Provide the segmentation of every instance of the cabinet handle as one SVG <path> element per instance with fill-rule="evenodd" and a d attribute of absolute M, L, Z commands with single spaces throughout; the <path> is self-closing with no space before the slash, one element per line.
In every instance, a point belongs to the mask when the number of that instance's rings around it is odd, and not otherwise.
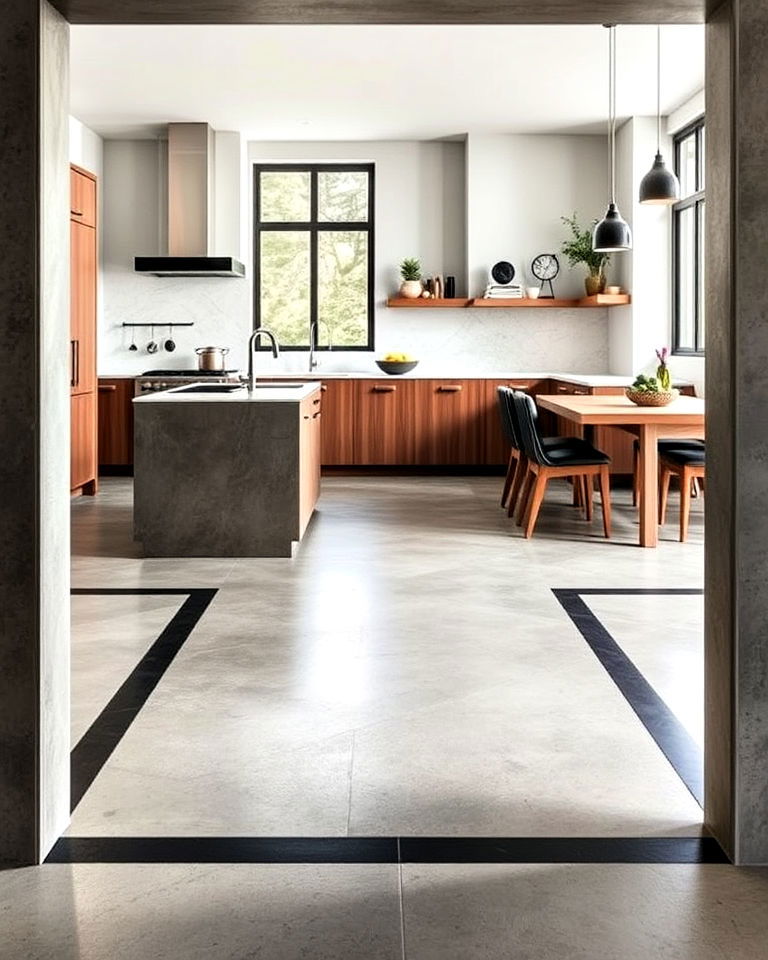
<path fill-rule="evenodd" d="M 326 392 L 327 390 L 327 385 L 323 384 L 321 386 L 321 390 L 322 392 Z"/>
<path fill-rule="evenodd" d="M 438 386 L 438 392 L 449 393 L 458 393 L 463 389 L 463 385 L 442 385 Z"/>
<path fill-rule="evenodd" d="M 73 209 L 70 211 L 71 215 L 79 216 L 83 216 L 83 211 L 79 210 L 75 210 Z"/>
<path fill-rule="evenodd" d="M 396 391 L 396 388 L 393 384 L 392 386 L 386 385 L 374 385 L 371 392 L 378 393 L 392 393 Z"/>
<path fill-rule="evenodd" d="M 567 386 L 563 385 L 558 385 L 557 388 L 557 392 L 560 393 L 567 393 L 569 392 L 569 388 Z"/>
<path fill-rule="evenodd" d="M 79 340 L 70 340 L 71 352 L 70 363 L 71 369 L 70 386 L 73 388 L 79 385 Z"/>
<path fill-rule="evenodd" d="M 574 396 L 575 395 L 588 395 L 589 392 L 587 390 L 579 389 L 575 389 L 572 391 Z"/>
<path fill-rule="evenodd" d="M 313 414 L 312 419 L 315 419 L 321 416 L 321 411 L 318 411 Z"/>
<path fill-rule="evenodd" d="M 320 398 L 317 398 L 313 400 L 313 405 L 317 405 L 321 402 Z"/>
<path fill-rule="evenodd" d="M 523 384 L 509 383 L 508 386 L 510 389 L 514 389 L 520 391 L 527 392 L 530 388 L 530 384 Z"/>
<path fill-rule="evenodd" d="M 110 385 L 98 384 L 98 392 L 116 392 L 117 388 L 116 385 Z"/>

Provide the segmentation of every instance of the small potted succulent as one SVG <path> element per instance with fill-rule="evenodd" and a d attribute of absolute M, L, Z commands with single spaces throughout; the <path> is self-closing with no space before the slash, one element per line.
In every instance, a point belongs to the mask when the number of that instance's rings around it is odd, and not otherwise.
<path fill-rule="evenodd" d="M 605 269 L 609 262 L 610 258 L 608 254 L 596 252 L 593 248 L 592 242 L 594 222 L 591 228 L 583 229 L 578 222 L 576 212 L 570 217 L 561 217 L 562 222 L 571 229 L 571 237 L 563 242 L 561 249 L 572 267 L 583 263 L 587 268 L 588 274 L 585 280 L 585 287 L 587 296 L 593 296 L 604 291 L 606 283 Z"/>
<path fill-rule="evenodd" d="M 421 265 L 418 258 L 405 258 L 400 265 L 400 271 L 402 282 L 400 289 L 400 293 L 402 297 L 410 299 L 417 299 L 421 297 L 423 292 L 423 288 L 421 278 Z"/>

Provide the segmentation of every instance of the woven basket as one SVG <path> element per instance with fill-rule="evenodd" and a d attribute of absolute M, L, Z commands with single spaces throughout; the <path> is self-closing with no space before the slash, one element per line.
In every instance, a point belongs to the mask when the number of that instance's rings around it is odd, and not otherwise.
<path fill-rule="evenodd" d="M 668 391 L 653 392 L 645 391 L 635 391 L 628 387 L 625 392 L 628 399 L 632 402 L 639 406 L 658 407 L 666 406 L 678 398 L 679 392 L 676 388 Z"/>

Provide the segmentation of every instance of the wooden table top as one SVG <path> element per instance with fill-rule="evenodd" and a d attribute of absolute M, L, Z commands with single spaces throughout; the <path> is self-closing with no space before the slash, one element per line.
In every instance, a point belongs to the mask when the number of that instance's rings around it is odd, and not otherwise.
<path fill-rule="evenodd" d="M 543 408 L 579 424 L 587 425 L 630 424 L 639 425 L 646 424 L 703 426 L 705 410 L 704 398 L 682 396 L 665 407 L 643 407 L 633 404 L 626 396 L 570 395 L 538 395 L 535 401 Z"/>

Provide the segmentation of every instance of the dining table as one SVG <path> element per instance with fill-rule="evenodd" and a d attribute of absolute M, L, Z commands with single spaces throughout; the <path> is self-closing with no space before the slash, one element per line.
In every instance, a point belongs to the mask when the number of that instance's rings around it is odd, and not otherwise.
<path fill-rule="evenodd" d="M 703 439 L 705 435 L 705 406 L 703 398 L 680 396 L 665 406 L 639 406 L 625 396 L 575 395 L 540 395 L 535 398 L 539 407 L 574 423 L 578 428 L 575 433 L 589 437 L 590 428 L 600 426 L 616 427 L 634 435 L 639 440 L 639 542 L 642 547 L 656 547 L 658 542 L 659 512 L 658 467 L 658 440 L 680 438 Z"/>

